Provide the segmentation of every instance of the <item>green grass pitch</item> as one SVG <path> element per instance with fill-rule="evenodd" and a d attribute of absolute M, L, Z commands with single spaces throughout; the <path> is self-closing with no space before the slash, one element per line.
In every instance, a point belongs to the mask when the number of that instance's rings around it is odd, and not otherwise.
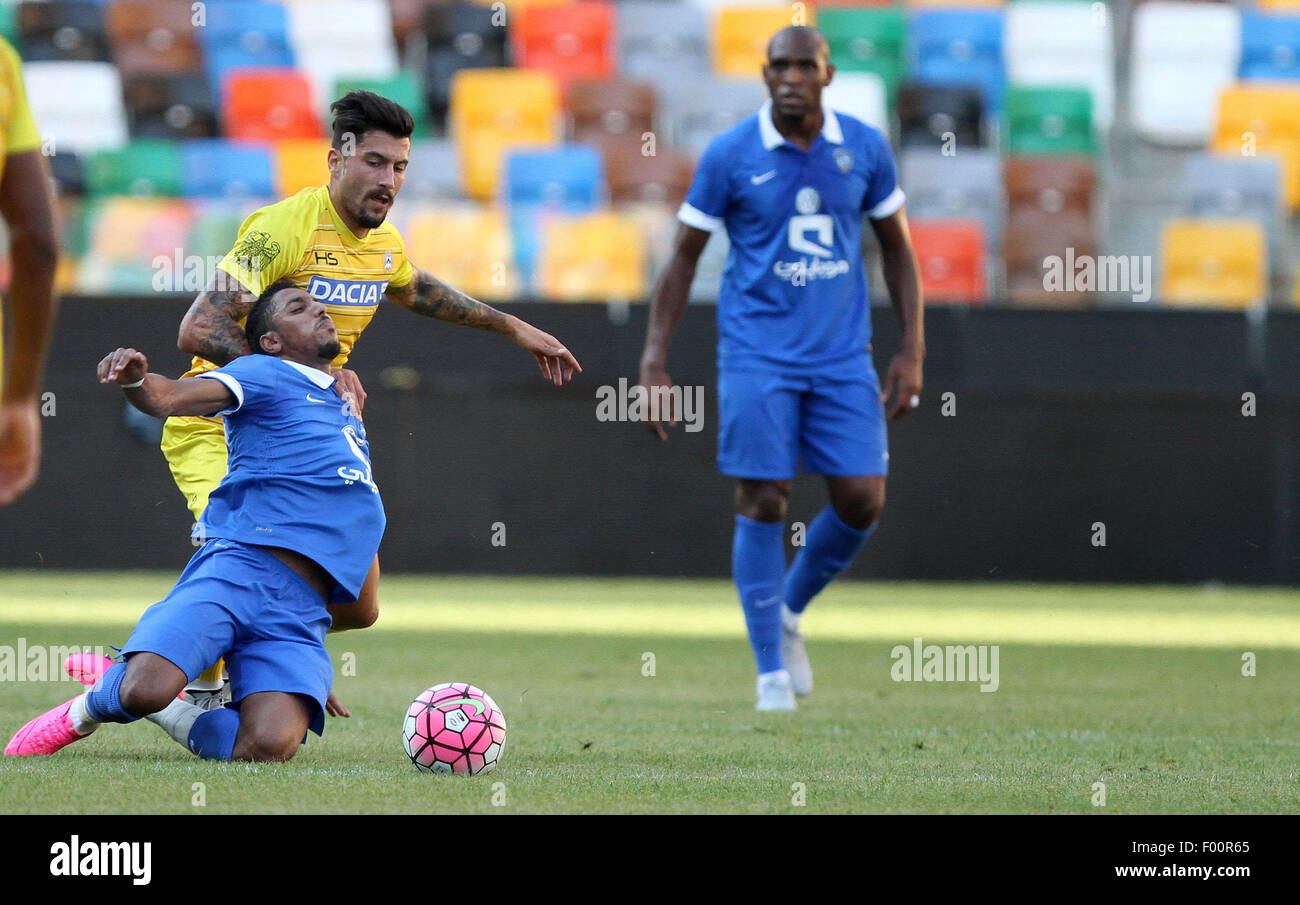
<path fill-rule="evenodd" d="M 108 727 L 51 758 L 0 758 L 0 811 L 7 813 L 1125 813 L 1298 813 L 1300 798 L 1300 594 L 1284 590 L 979 584 L 839 583 L 815 602 L 804 622 L 818 687 L 793 715 L 754 712 L 752 663 L 733 589 L 724 581 L 391 576 L 383 579 L 381 620 L 374 629 L 330 636 L 328 644 L 338 672 L 335 689 L 354 717 L 334 720 L 287 765 L 218 764 L 198 761 L 148 723 Z M 0 648 L 94 645 L 121 644 L 142 608 L 165 595 L 175 576 L 157 573 L 11 573 L 0 574 Z M 400 749 L 401 718 L 408 702 L 428 685 L 451 680 L 473 682 L 495 696 L 510 723 L 505 757 L 496 772 L 476 778 L 419 774 Z M 987 694 L 970 682 L 895 682 L 891 649 L 919 637 L 929 643 L 999 645 L 999 688 Z M 0 732 L 5 739 L 28 719 L 77 692 L 71 681 L 43 681 L 29 667 L 22 680 L 0 680 Z M 1245 653 L 1253 654 L 1255 676 L 1243 675 Z"/>

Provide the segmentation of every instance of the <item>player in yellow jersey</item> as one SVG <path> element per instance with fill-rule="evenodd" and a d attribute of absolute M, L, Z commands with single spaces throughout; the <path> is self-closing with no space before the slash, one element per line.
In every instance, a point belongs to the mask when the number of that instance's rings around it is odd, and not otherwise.
<path fill-rule="evenodd" d="M 581 369 L 573 355 L 553 336 L 471 298 L 410 264 L 399 232 L 385 219 L 404 181 L 414 120 L 403 107 L 370 91 L 352 91 L 333 104 L 333 144 L 328 154 L 329 182 L 256 211 L 245 220 L 234 245 L 206 290 L 198 296 L 181 324 L 178 347 L 195 356 L 188 375 L 215 368 L 249 352 L 241 322 L 258 295 L 271 283 L 286 277 L 325 303 L 337 327 L 341 351 L 333 363 L 342 393 L 351 393 L 359 414 L 366 398 L 356 374 L 344 368 L 359 338 L 384 298 L 425 317 L 503 333 L 535 356 L 544 377 L 559 386 Z M 226 445 L 220 418 L 170 418 L 164 428 L 162 447 L 178 486 L 197 520 L 226 470 Z M 367 627 L 377 618 L 378 562 L 376 558 L 357 603 L 330 606 L 336 629 Z M 224 704 L 219 668 L 213 668 L 187 689 L 187 695 L 203 707 Z M 346 714 L 332 697 L 330 710 Z"/>
<path fill-rule="evenodd" d="M 47 168 L 41 152 L 41 141 L 27 103 L 19 55 L 7 41 L 0 37 L 0 212 L 9 230 L 11 277 L 8 298 L 10 353 L 6 360 L 3 341 L 4 306 L 0 305 L 0 506 L 11 503 L 35 482 L 40 465 L 40 427 L 39 398 L 49 337 L 55 320 L 57 301 L 53 291 L 57 254 L 53 207 Z"/>

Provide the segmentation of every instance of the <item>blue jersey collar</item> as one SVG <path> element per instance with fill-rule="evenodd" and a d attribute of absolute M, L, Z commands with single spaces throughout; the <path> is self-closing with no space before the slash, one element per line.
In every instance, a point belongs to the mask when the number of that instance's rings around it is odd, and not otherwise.
<path fill-rule="evenodd" d="M 763 104 L 758 114 L 758 119 L 761 137 L 766 150 L 771 150 L 783 144 L 787 141 L 776 128 L 772 120 L 772 103 L 770 99 Z M 824 121 L 820 135 L 832 144 L 843 144 L 844 140 L 842 131 L 835 112 L 824 105 L 822 109 Z"/>
<path fill-rule="evenodd" d="M 285 359 L 277 359 L 285 364 L 297 370 L 322 389 L 329 388 L 335 381 L 334 377 L 320 370 L 292 361 Z"/>

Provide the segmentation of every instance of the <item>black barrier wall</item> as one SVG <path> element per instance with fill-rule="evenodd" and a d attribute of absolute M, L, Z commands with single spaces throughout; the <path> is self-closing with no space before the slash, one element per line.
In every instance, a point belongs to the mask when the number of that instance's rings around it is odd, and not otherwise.
<path fill-rule="evenodd" d="M 927 311 L 928 357 L 923 408 L 890 428 L 891 472 L 886 509 L 878 532 L 851 572 L 863 578 L 1300 583 L 1300 511 L 1295 470 L 1300 448 L 1300 316 L 1134 310 L 1079 312 L 937 309 Z M 659 443 L 640 425 L 597 419 L 598 388 L 635 380 L 646 312 L 644 306 L 522 304 L 506 307 L 561 338 L 581 360 L 585 373 L 563 390 L 544 384 L 532 359 L 503 337 L 433 322 L 385 305 L 359 344 L 353 365 L 370 393 L 365 413 L 376 474 L 390 519 L 380 558 L 388 571 L 723 576 L 729 574 L 731 485 L 715 472 L 714 309 L 692 306 L 680 327 L 668 370 L 680 384 L 703 387 L 703 428 Z M 191 552 L 188 514 L 155 444 L 125 422 L 122 393 L 95 383 L 95 363 L 119 344 L 145 350 L 153 370 L 176 377 L 187 365 L 174 340 L 189 297 L 166 300 L 66 299 L 49 367 L 44 466 L 37 488 L 0 514 L 0 567 L 180 569 Z M 817 478 L 796 482 L 790 520 L 807 522 L 826 501 Z M 883 373 L 896 340 L 893 314 L 874 310 L 876 365 Z"/>

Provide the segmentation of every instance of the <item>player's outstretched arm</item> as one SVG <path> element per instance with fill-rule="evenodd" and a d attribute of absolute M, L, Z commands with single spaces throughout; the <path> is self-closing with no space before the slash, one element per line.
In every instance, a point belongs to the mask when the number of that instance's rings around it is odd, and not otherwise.
<path fill-rule="evenodd" d="M 639 384 L 649 389 L 655 386 L 672 387 L 672 382 L 666 370 L 666 359 L 674 332 L 688 301 L 690 288 L 700 256 L 712 233 L 681 223 L 675 237 L 673 254 L 652 295 L 646 339 L 640 363 Z M 668 438 L 663 426 L 658 420 L 650 420 L 647 426 L 663 440 Z M 671 427 L 676 424 L 675 414 L 671 414 L 668 423 Z"/>
<path fill-rule="evenodd" d="M 426 271 L 415 267 L 413 279 L 405 286 L 388 288 L 386 295 L 393 302 L 418 314 L 448 322 L 506 334 L 536 358 L 543 377 L 558 386 L 571 379 L 573 374 L 582 370 L 575 357 L 554 337 L 520 319 L 497 310 L 447 285 Z"/>
<path fill-rule="evenodd" d="M 218 268 L 208 286 L 195 300 L 181 322 L 178 338 L 178 348 L 185 353 L 198 356 L 221 366 L 237 358 L 250 353 L 244 330 L 238 323 L 248 314 L 257 296 L 223 270 Z"/>
<path fill-rule="evenodd" d="M 57 243 L 47 169 L 39 150 L 12 155 L 4 164 L 0 188 L 0 212 L 9 228 L 11 272 L 8 310 L 12 341 L 2 378 L 4 396 L 0 401 L 0 505 L 8 505 L 35 482 L 40 464 L 40 420 L 38 401 L 48 345 L 57 311 L 57 299 L 53 292 L 57 258 Z"/>
<path fill-rule="evenodd" d="M 922 386 L 922 371 L 925 349 L 922 294 L 920 288 L 919 269 L 911 242 L 904 208 L 900 209 L 890 216 L 870 221 L 882 251 L 882 271 L 894 310 L 899 319 L 902 334 L 900 350 L 891 361 L 882 390 L 882 403 L 893 396 L 893 403 L 887 403 L 888 419 L 894 420 L 906 414 L 918 405 Z"/>
<path fill-rule="evenodd" d="M 100 383 L 115 383 L 123 385 L 125 394 L 130 403 L 144 413 L 161 418 L 176 416 L 209 416 L 236 403 L 235 395 L 219 380 L 200 378 L 174 380 L 148 372 L 147 359 L 143 353 L 129 348 L 120 348 L 105 357 L 98 365 L 97 372 Z"/>

